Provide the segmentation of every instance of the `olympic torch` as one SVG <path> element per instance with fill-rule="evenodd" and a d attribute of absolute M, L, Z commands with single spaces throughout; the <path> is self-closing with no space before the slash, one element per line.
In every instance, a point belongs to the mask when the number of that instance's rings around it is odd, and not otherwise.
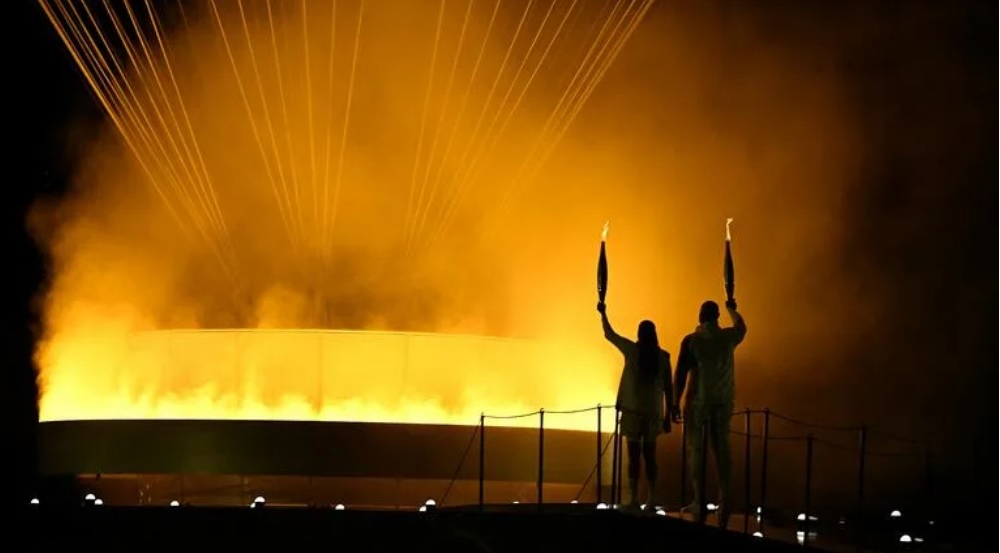
<path fill-rule="evenodd" d="M 735 278 L 734 271 L 734 265 L 731 250 L 731 231 L 730 227 L 733 220 L 732 218 L 726 218 L 726 225 L 725 257 L 724 262 L 724 283 L 727 300 L 728 303 L 732 303 L 734 299 Z"/>
<path fill-rule="evenodd" d="M 604 304 L 608 285 L 608 269 L 606 253 L 606 242 L 609 226 L 609 221 L 604 224 L 601 236 L 601 241 L 599 258 L 597 270 L 597 289 L 599 302 Z"/>

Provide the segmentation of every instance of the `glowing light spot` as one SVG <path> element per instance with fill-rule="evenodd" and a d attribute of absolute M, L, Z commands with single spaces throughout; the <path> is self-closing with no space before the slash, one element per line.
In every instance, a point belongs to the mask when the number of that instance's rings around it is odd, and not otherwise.
<path fill-rule="evenodd" d="M 608 509 L 608 505 L 606 503 L 600 502 L 602 503 L 598 503 L 596 507 L 599 510 L 606 510 Z"/>
<path fill-rule="evenodd" d="M 900 536 L 899 541 L 899 542 L 904 543 L 909 543 L 913 541 L 912 537 L 908 534 L 904 534 Z"/>
<path fill-rule="evenodd" d="M 175 500 L 171 500 L 169 504 L 170 507 L 179 507 L 180 505 L 179 501 Z"/>
<path fill-rule="evenodd" d="M 436 501 L 433 499 L 427 499 L 424 503 L 425 506 L 431 507 L 436 506 Z"/>
<path fill-rule="evenodd" d="M 666 511 L 662 509 L 657 509 L 656 511 L 656 515 L 662 516 L 666 516 Z"/>
<path fill-rule="evenodd" d="M 334 510 L 338 511 L 342 511 L 346 508 L 344 504 L 339 503 L 334 506 Z"/>
<path fill-rule="evenodd" d="M 100 506 L 104 504 L 103 500 L 99 498 L 94 501 L 94 505 L 96 506 Z"/>
<path fill-rule="evenodd" d="M 706 507 L 708 511 L 712 512 L 717 510 L 718 506 L 716 504 L 709 502 L 711 503 L 707 503 Z"/>
<path fill-rule="evenodd" d="M 40 503 L 39 499 L 37 498 L 33 498 L 30 500 L 30 504 L 33 505 L 39 505 Z"/>
<path fill-rule="evenodd" d="M 898 518 L 902 517 L 901 511 L 897 510 L 893 510 L 892 512 L 891 510 L 890 517 L 893 518 Z"/>
<path fill-rule="evenodd" d="M 85 495 L 85 501 L 94 501 L 96 498 L 95 494 L 91 493 L 89 493 Z"/>
<path fill-rule="evenodd" d="M 762 538 L 764 537 L 763 533 L 759 531 L 755 531 L 752 535 L 754 536 L 752 537 Z"/>

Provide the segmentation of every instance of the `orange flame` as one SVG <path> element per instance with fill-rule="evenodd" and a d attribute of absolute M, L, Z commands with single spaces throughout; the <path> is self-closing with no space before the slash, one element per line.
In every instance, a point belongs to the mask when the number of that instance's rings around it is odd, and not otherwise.
<path fill-rule="evenodd" d="M 315 330 L 180 330 L 117 334 L 113 328 L 92 329 L 44 348 L 47 384 L 41 403 L 41 420 L 108 419 L 244 419 L 397 422 L 436 424 L 476 424 L 481 413 L 500 416 L 532 412 L 544 407 L 548 411 L 586 408 L 613 397 L 612 381 L 587 376 L 605 373 L 600 352 L 567 353 L 566 345 L 519 340 L 436 334 Z M 546 427 L 594 431 L 597 425 L 594 411 L 577 414 L 549 416 Z M 507 426 L 537 426 L 538 416 L 487 423 Z"/>

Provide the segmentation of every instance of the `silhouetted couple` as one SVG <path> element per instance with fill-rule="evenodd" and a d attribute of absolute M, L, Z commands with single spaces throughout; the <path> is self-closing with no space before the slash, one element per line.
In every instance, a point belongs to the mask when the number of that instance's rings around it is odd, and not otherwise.
<path fill-rule="evenodd" d="M 625 436 L 628 460 L 629 506 L 639 505 L 638 491 L 640 463 L 645 462 L 647 503 L 656 505 L 656 439 L 661 432 L 670 433 L 672 422 L 681 423 L 680 401 L 683 396 L 685 433 L 695 499 L 688 509 L 698 521 L 704 521 L 706 513 L 702 512 L 701 482 L 703 461 L 702 436 L 708 431 L 708 443 L 715 456 L 720 495 L 719 524 L 724 527 L 728 522 L 731 460 L 729 444 L 730 418 L 734 404 L 734 350 L 744 339 L 747 328 L 733 301 L 726 304 L 734 326 L 725 328 L 719 326 L 720 310 L 714 301 L 705 301 L 700 308 L 698 326 L 682 340 L 675 378 L 671 378 L 671 362 L 669 353 L 660 348 L 654 323 L 646 319 L 639 324 L 636 342 L 615 333 L 608 319 L 604 303 L 598 303 L 605 336 L 623 354 L 625 361 L 617 396 L 616 408 L 621 411 L 620 435 Z"/>

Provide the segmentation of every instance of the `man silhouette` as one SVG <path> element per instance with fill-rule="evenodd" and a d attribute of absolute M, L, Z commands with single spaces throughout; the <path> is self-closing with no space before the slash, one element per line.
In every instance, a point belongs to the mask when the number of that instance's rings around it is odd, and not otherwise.
<path fill-rule="evenodd" d="M 686 336 L 681 343 L 676 370 L 675 388 L 678 400 L 684 396 L 684 417 L 686 445 L 690 462 L 695 502 L 688 508 L 698 521 L 704 522 L 707 514 L 702 511 L 701 483 L 704 462 L 702 444 L 704 432 L 708 431 L 708 444 L 714 454 L 720 493 L 719 526 L 725 528 L 730 514 L 730 482 L 731 460 L 729 437 L 731 415 L 734 404 L 734 350 L 745 338 L 747 328 L 742 316 L 738 313 L 735 301 L 725 303 L 734 326 L 725 328 L 719 326 L 719 306 L 713 301 L 705 301 L 700 308 L 699 323 L 694 332 Z M 690 373 L 690 385 L 686 382 Z"/>

